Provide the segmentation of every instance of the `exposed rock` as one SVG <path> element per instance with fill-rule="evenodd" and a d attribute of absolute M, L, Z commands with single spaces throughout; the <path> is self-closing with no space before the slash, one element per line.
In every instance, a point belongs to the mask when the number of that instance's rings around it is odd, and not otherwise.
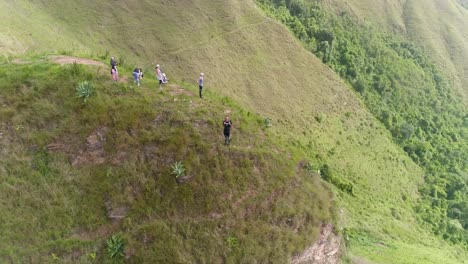
<path fill-rule="evenodd" d="M 194 176 L 195 175 L 187 175 L 189 176 L 184 176 L 178 177 L 176 178 L 176 182 L 179 184 L 183 184 L 191 180 Z"/>
<path fill-rule="evenodd" d="M 123 206 L 121 207 L 113 208 L 108 215 L 108 218 L 112 219 L 116 219 L 119 220 L 125 218 L 128 212 L 129 208 L 125 206 Z"/>
<path fill-rule="evenodd" d="M 111 164 L 116 165 L 123 163 L 128 157 L 128 153 L 123 151 L 121 151 L 119 152 L 111 158 Z"/>
<path fill-rule="evenodd" d="M 59 143 L 51 143 L 47 145 L 46 144 L 46 149 L 49 151 L 63 151 L 67 149 L 68 148 L 65 144 Z"/>
<path fill-rule="evenodd" d="M 340 237 L 334 234 L 332 225 L 328 224 L 322 226 L 319 239 L 310 247 L 305 250 L 302 254 L 293 258 L 291 262 L 293 264 L 334 264 L 339 263 L 341 243 L 342 241 Z"/>
<path fill-rule="evenodd" d="M 119 220 L 123 219 L 127 215 L 129 208 L 126 206 L 122 206 L 114 208 L 113 208 L 112 204 L 110 200 L 107 200 L 106 202 L 105 200 L 105 204 L 107 215 L 108 218 L 114 220 Z"/>
<path fill-rule="evenodd" d="M 107 127 L 101 127 L 93 132 L 92 134 L 87 137 L 86 142 L 86 149 L 81 151 L 73 158 L 72 162 L 72 166 L 79 166 L 87 164 L 103 164 L 106 160 L 106 155 L 105 151 L 103 147 L 106 140 L 106 134 L 108 130 Z"/>

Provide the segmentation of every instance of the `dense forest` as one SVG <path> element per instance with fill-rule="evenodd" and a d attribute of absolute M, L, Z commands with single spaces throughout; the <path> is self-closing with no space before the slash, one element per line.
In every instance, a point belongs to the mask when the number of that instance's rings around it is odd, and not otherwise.
<path fill-rule="evenodd" d="M 386 127 L 391 133 L 395 142 L 425 171 L 425 182 L 420 188 L 421 200 L 411 202 L 421 221 L 436 234 L 451 242 L 468 246 L 468 170 L 466 161 L 468 160 L 468 144 L 466 137 L 468 130 L 468 120 L 463 103 L 452 90 L 450 81 L 446 78 L 442 74 L 419 46 L 391 33 L 383 32 L 379 29 L 358 19 L 345 11 L 328 11 L 318 2 L 309 3 L 302 0 L 256 0 L 266 14 L 286 25 L 308 50 L 312 52 L 350 84 L 369 109 Z"/>

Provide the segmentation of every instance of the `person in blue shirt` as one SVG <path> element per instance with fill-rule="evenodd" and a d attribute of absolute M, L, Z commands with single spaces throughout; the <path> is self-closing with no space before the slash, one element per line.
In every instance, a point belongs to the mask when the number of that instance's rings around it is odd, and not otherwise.
<path fill-rule="evenodd" d="M 135 83 L 138 85 L 136 86 L 140 86 L 140 81 L 143 75 L 141 68 L 137 67 L 133 70 L 133 75 Z"/>

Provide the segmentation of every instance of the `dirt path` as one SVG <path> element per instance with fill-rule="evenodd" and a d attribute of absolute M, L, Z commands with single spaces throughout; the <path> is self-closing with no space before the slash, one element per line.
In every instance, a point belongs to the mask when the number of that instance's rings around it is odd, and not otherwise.
<path fill-rule="evenodd" d="M 70 56 L 61 55 L 59 56 L 53 56 L 49 57 L 51 61 L 62 65 L 66 64 L 70 64 L 74 63 L 88 65 L 102 66 L 106 66 L 104 63 L 97 61 L 89 59 L 83 58 L 74 57 Z"/>
<path fill-rule="evenodd" d="M 339 263 L 340 253 L 341 241 L 340 237 L 334 234 L 332 225 L 328 224 L 321 227 L 320 238 L 310 247 L 305 250 L 301 255 L 297 256 L 292 259 L 291 264 L 304 264 L 308 263 L 315 264 L 335 264 Z"/>

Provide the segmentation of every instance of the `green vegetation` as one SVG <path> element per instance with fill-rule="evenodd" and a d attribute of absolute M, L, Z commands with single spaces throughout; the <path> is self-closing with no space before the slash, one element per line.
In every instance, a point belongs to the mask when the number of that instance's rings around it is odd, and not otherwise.
<path fill-rule="evenodd" d="M 79 65 L 60 66 L 31 59 L 32 63 L 20 65 L 0 63 L 0 147 L 2 165 L 0 169 L 0 220 L 1 224 L 0 262 L 67 263 L 115 263 L 115 257 L 125 255 L 119 261 L 130 263 L 178 263 L 199 262 L 214 263 L 220 259 L 230 263 L 252 263 L 258 260 L 283 263 L 315 241 L 320 223 L 332 221 L 331 193 L 318 178 L 297 169 L 297 164 L 306 154 L 299 147 L 281 147 L 280 140 L 265 132 L 262 118 L 239 107 L 230 100 L 207 90 L 207 99 L 197 100 L 195 86 L 184 84 L 167 86 L 159 94 L 155 80 L 145 79 L 137 89 L 131 82 L 113 82 L 107 72 Z M 225 109 L 230 109 L 232 118 L 238 123 L 233 132 L 233 141 L 229 149 L 222 146 L 222 122 Z M 84 80 L 93 82 L 97 93 L 84 104 L 75 98 L 75 87 Z M 184 168 L 195 175 L 182 185 L 178 185 L 171 174 L 173 164 L 179 176 Z M 277 156 L 278 151 L 287 155 L 288 159 Z"/>
<path fill-rule="evenodd" d="M 181 161 L 174 163 L 171 168 L 172 168 L 172 174 L 176 176 L 176 178 L 179 178 L 183 176 L 185 171 L 185 168 Z"/>
<path fill-rule="evenodd" d="M 414 45 L 391 35 L 382 33 L 370 26 L 358 23 L 354 18 L 344 12 L 338 15 L 324 10 L 320 4 L 309 4 L 301 0 L 288 1 L 258 0 L 260 5 L 266 13 L 284 23 L 304 44 L 306 48 L 313 52 L 349 83 L 361 96 L 369 109 L 386 127 L 391 133 L 394 140 L 414 161 L 425 169 L 425 183 L 420 189 L 424 199 L 413 204 L 420 218 L 430 225 L 433 232 L 450 241 L 468 246 L 468 169 L 467 164 L 468 156 L 467 125 L 466 114 L 463 103 L 451 90 L 447 82 L 431 61 Z"/>
<path fill-rule="evenodd" d="M 0 198 L 15 209 L 0 205 L 8 224 L 14 228 L 2 237 L 0 259 L 10 262 L 51 262 L 54 253 L 58 262 L 108 263 L 106 241 L 112 234 L 121 233 L 129 263 L 168 262 L 267 262 L 272 259 L 282 263 L 293 252 L 302 252 L 316 237 L 318 220 L 308 215 L 322 215 L 329 207 L 330 190 L 337 208 L 334 225 L 338 232 L 348 238 L 345 258 L 384 263 L 463 263 L 468 257 L 465 249 L 442 240 L 423 228 L 414 211 L 415 202 L 420 198 L 418 188 L 425 173 L 397 146 L 386 128 L 368 112 L 357 95 L 328 67 L 304 48 L 284 26 L 266 17 L 253 1 L 208 1 L 204 0 L 156 1 L 40 1 L 18 0 L 1 2 L 0 49 L 10 62 L 37 64 L 34 70 L 13 65 L 11 70 L 31 73 L 6 80 L 1 88 L 19 83 L 15 95 L 0 113 L 11 125 L 1 129 L 0 158 L 8 162 L 8 170 L 0 166 L 1 183 Z M 109 56 L 114 56 L 129 67 L 141 66 L 146 72 L 140 89 L 129 83 L 111 83 L 107 69 L 86 70 L 68 82 L 69 77 L 44 80 L 50 76 L 75 74 L 49 65 L 46 57 L 27 58 L 40 52 L 79 56 L 98 59 L 108 64 Z M 205 72 L 207 97 L 202 103 L 173 87 L 162 94 L 153 94 L 155 83 L 151 80 L 154 63 L 160 63 L 172 80 L 184 80 L 185 91 L 196 93 L 195 80 L 201 71 Z M 425 22 L 447 21 L 446 27 L 418 21 L 418 17 L 404 19 L 427 29 L 429 39 L 445 39 L 453 34 L 451 21 L 436 18 L 445 11 L 427 15 Z M 234 120 L 233 143 L 229 151 L 212 142 L 222 142 L 220 123 L 227 109 L 232 110 Z M 380 17 L 383 1 L 392 7 L 401 5 L 396 1 L 351 0 L 326 2 L 347 5 L 358 3 Z M 75 86 L 85 79 L 95 85 L 96 93 L 84 104 L 76 98 Z M 191 177 L 182 176 L 184 185 L 174 180 L 170 167 L 177 161 L 182 161 Z M 465 50 L 463 45 L 450 45 L 442 65 L 451 58 L 466 62 L 456 51 Z M 32 93 L 29 88 L 43 86 L 63 88 L 48 95 Z M 321 58 L 333 59 L 335 47 L 323 42 Z M 322 182 L 318 171 L 327 164 L 333 180 Z M 416 0 L 404 2 L 410 7 L 415 3 L 427 5 L 454 1 Z M 55 68 L 42 78 L 42 64 Z M 340 182 L 352 184 L 354 195 L 348 193 Z M 310 162 L 312 171 L 299 169 L 303 161 Z M 228 248 L 228 237 L 236 238 L 237 246 Z M 156 120 L 157 115 L 161 118 L 150 130 L 144 125 Z M 129 78 L 130 69 L 121 68 L 122 77 Z M 408 27 L 407 34 L 413 36 L 414 27 Z M 5 75 L 19 75 L 3 68 Z M 443 54 L 443 49 L 434 49 L 434 54 Z M 90 154 L 97 163 L 89 163 Z M 295 215 L 293 223 L 286 220 Z M 295 229 L 297 224 L 308 227 Z"/>
<path fill-rule="evenodd" d="M 106 241 L 107 247 L 107 253 L 109 257 L 114 258 L 119 258 L 124 256 L 124 244 L 121 237 L 118 235 L 114 235 Z"/>
<path fill-rule="evenodd" d="M 93 85 L 89 82 L 88 81 L 84 81 L 79 83 L 76 89 L 77 94 L 78 98 L 84 99 L 83 100 L 85 104 L 89 98 L 95 94 L 95 89 Z"/>

